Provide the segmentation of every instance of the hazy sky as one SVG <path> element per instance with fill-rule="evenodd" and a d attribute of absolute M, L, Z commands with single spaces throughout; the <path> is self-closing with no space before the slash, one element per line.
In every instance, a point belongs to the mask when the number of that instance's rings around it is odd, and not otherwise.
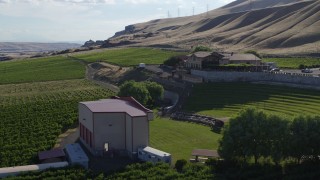
<path fill-rule="evenodd" d="M 104 40 L 114 35 L 115 32 L 123 30 L 126 25 L 162 18 L 167 18 L 169 10 L 171 17 L 177 17 L 179 8 L 180 16 L 192 15 L 193 7 L 195 8 L 195 13 L 198 14 L 207 10 L 207 3 L 210 9 L 214 9 L 224 5 L 234 0 L 0 0 L 0 41 L 8 41 L 27 42 L 36 41 L 40 42 L 69 41 L 85 41 L 90 39 L 97 40 Z"/>

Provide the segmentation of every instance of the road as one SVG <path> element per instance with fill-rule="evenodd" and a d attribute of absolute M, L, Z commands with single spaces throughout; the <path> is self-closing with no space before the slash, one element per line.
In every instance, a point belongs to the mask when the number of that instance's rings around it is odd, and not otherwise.
<path fill-rule="evenodd" d="M 312 69 L 313 73 L 302 73 L 301 70 L 297 69 L 283 69 L 282 72 L 289 73 L 303 74 L 307 74 L 320 76 L 320 69 L 318 68 L 312 68 L 311 71 Z"/>

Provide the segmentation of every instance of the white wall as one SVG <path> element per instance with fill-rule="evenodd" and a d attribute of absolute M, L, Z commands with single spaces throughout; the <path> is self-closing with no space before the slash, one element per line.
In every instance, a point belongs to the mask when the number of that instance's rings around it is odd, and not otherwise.
<path fill-rule="evenodd" d="M 91 111 L 84 105 L 83 104 L 79 104 L 79 123 L 80 123 L 87 127 L 86 128 L 92 132 L 93 132 L 93 124 L 92 119 L 93 115 Z"/>
<path fill-rule="evenodd" d="M 133 117 L 132 121 L 133 123 L 133 152 L 138 152 L 138 148 L 141 147 L 150 145 L 149 144 L 149 122 L 147 118 L 145 117 Z"/>
<path fill-rule="evenodd" d="M 105 143 L 109 143 L 109 149 L 113 148 L 117 150 L 124 150 L 125 148 L 125 123 L 126 113 L 94 113 L 94 137 L 95 149 L 98 150 L 104 150 L 104 145 Z"/>
<path fill-rule="evenodd" d="M 132 152 L 132 137 L 131 139 L 132 135 L 132 117 L 127 114 L 126 115 L 126 150 L 130 152 Z"/>
<path fill-rule="evenodd" d="M 307 75 L 296 75 L 281 73 L 274 73 L 252 72 L 236 72 L 214 71 L 207 71 L 191 70 L 191 74 L 194 75 L 202 77 L 207 81 L 214 82 L 224 82 L 243 81 L 247 82 L 266 81 L 272 82 L 289 83 L 307 85 L 316 86 L 320 86 L 320 77 L 314 77 Z"/>

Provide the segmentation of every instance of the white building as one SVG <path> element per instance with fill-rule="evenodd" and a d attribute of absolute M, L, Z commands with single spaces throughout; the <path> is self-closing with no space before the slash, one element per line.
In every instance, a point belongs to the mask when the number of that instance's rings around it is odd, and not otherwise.
<path fill-rule="evenodd" d="M 153 119 L 153 112 L 142 105 L 133 98 L 131 97 L 116 97 L 113 99 L 108 99 L 97 101 L 79 103 L 79 116 L 80 136 L 80 140 L 93 155 L 98 156 L 102 156 L 110 152 L 120 153 L 128 155 L 131 157 L 137 153 L 139 147 L 144 147 L 149 145 L 149 121 Z"/>

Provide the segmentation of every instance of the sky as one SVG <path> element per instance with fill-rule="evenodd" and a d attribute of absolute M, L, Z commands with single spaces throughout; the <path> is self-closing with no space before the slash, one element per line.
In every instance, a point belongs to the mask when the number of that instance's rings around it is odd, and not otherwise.
<path fill-rule="evenodd" d="M 0 0 L 0 42 L 77 42 L 82 43 L 90 39 L 95 40 L 104 40 L 114 35 L 114 33 L 123 30 L 128 25 L 160 18 L 167 18 L 169 13 L 171 17 L 177 17 L 179 12 L 180 16 L 189 16 L 193 14 L 193 7 L 196 15 L 207 11 L 207 5 L 210 10 L 215 9 L 233 1 L 234 0 Z"/>

